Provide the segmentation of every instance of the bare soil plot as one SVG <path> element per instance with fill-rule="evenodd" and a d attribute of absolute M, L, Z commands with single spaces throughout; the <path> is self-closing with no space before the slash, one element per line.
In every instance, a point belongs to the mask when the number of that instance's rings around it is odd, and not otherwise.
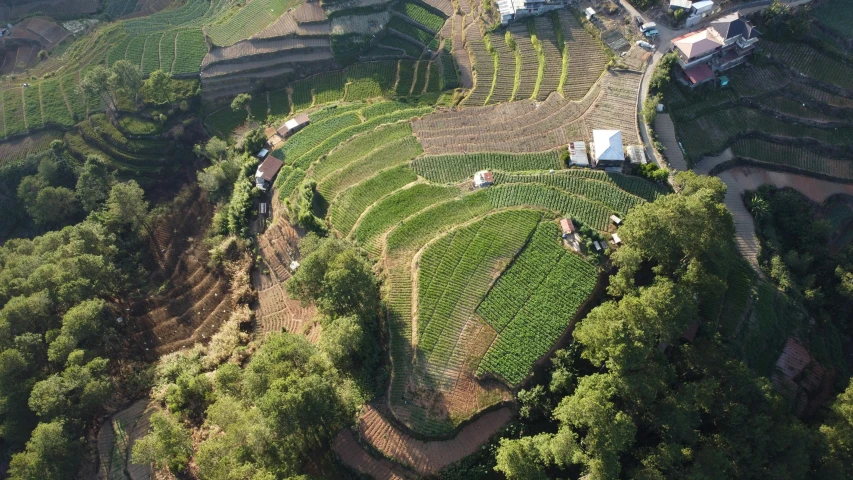
<path fill-rule="evenodd" d="M 564 91 L 568 99 L 577 99 L 583 97 L 605 70 L 606 56 L 597 43 L 568 10 L 559 10 L 558 15 L 566 44 L 569 50 L 569 60 L 568 75 L 565 82 Z"/>
<path fill-rule="evenodd" d="M 306 2 L 301 4 L 292 11 L 293 17 L 296 22 L 300 24 L 308 23 L 323 22 L 327 20 L 328 18 L 324 10 L 320 5 L 319 2 Z"/>
<path fill-rule="evenodd" d="M 382 416 L 375 408 L 368 406 L 359 420 L 359 435 L 384 454 L 411 467 L 422 476 L 432 474 L 453 463 L 475 452 L 477 448 L 485 442 L 510 420 L 512 414 L 509 408 L 504 407 L 484 414 L 462 428 L 460 432 L 451 440 L 433 441 L 424 441 L 416 439 L 397 429 Z"/>
<path fill-rule="evenodd" d="M 413 130 L 427 154 L 471 153 L 475 152 L 496 151 L 516 153 L 545 151 L 562 146 L 573 140 L 589 140 L 589 129 L 584 123 L 584 116 L 594 114 L 593 123 L 602 124 L 609 122 L 631 128 L 623 133 L 631 140 L 637 137 L 635 107 L 615 111 L 616 106 L 636 101 L 637 90 L 633 92 L 633 100 L 627 99 L 628 88 L 623 86 L 627 81 L 634 82 L 639 80 L 639 75 L 632 73 L 627 76 L 620 72 L 607 75 L 602 82 L 603 88 L 592 88 L 584 98 L 576 102 L 565 99 L 553 92 L 544 102 L 538 103 L 532 101 L 514 102 L 491 106 L 438 113 L 413 122 Z M 607 99 L 598 100 L 604 88 L 610 88 Z"/>
<path fill-rule="evenodd" d="M 29 30 L 43 38 L 47 44 L 56 44 L 68 37 L 70 33 L 62 27 L 51 21 L 41 18 L 30 18 L 26 28 Z"/>
<path fill-rule="evenodd" d="M 162 293 L 130 305 L 128 326 L 131 332 L 128 341 L 147 354 L 163 355 L 209 339 L 229 316 L 234 306 L 227 279 L 221 274 L 207 269 L 207 250 L 201 240 L 212 213 L 212 206 L 201 192 L 188 189 L 178 200 L 172 213 L 161 218 L 152 229 L 151 248 L 159 258 L 159 265 L 155 274 L 161 282 L 169 287 Z"/>
<path fill-rule="evenodd" d="M 514 97 L 515 100 L 521 100 L 531 98 L 535 89 L 538 76 L 539 62 L 538 55 L 531 41 L 529 32 L 525 23 L 517 23 L 510 25 L 509 30 L 515 42 L 518 53 L 522 62 L 518 82 L 518 88 Z"/>
<path fill-rule="evenodd" d="M 416 478 L 414 474 L 403 469 L 398 465 L 386 459 L 378 459 L 369 454 L 357 440 L 350 429 L 344 429 L 337 435 L 334 445 L 335 452 L 344 464 L 363 475 L 366 475 L 377 480 L 408 480 Z"/>
<path fill-rule="evenodd" d="M 516 68 L 516 57 L 507 44 L 505 40 L 504 35 L 492 33 L 490 36 L 490 42 L 497 54 L 498 62 L 494 84 L 491 94 L 488 100 L 489 105 L 511 101 L 514 87 Z"/>
<path fill-rule="evenodd" d="M 469 89 L 473 87 L 473 78 L 471 58 L 467 50 L 464 45 L 465 38 L 464 33 L 464 17 L 457 15 L 451 18 L 452 28 L 452 54 L 459 69 L 460 83 L 463 88 Z"/>
<path fill-rule="evenodd" d="M 424 0 L 424 4 L 425 3 L 441 11 L 446 15 L 449 16 L 453 15 L 454 11 L 454 7 L 451 0 Z"/>
<path fill-rule="evenodd" d="M 0 5 L 0 18 L 6 21 L 11 21 L 21 18 L 34 15 L 48 15 L 56 17 L 72 17 L 76 16 L 96 13 L 100 7 L 100 0 L 30 0 L 26 2 L 16 2 L 17 4 L 12 6 Z"/>
<path fill-rule="evenodd" d="M 550 16 L 539 16 L 534 18 L 534 23 L 537 37 L 541 43 L 545 59 L 544 75 L 541 81 L 537 97 L 540 100 L 544 100 L 552 92 L 557 91 L 562 74 L 562 56 L 557 44 L 557 39 L 553 23 Z"/>
<path fill-rule="evenodd" d="M 637 124 L 636 110 L 638 103 L 639 88 L 643 73 L 625 70 L 618 71 L 612 70 L 605 76 L 602 89 L 602 94 L 586 116 L 585 120 L 588 130 L 587 139 L 592 138 L 592 129 L 610 129 L 621 130 L 624 145 L 641 144 Z"/>
<path fill-rule="evenodd" d="M 285 330 L 291 333 L 315 333 L 315 342 L 320 332 L 304 331 L 316 314 L 315 306 L 302 306 L 299 301 L 293 300 L 287 296 L 283 284 L 291 276 L 290 263 L 300 259 L 297 247 L 299 236 L 295 229 L 282 218 L 280 218 L 262 234 L 258 236 L 258 243 L 264 263 L 263 270 L 253 272 L 253 283 L 258 291 L 258 304 L 256 310 L 256 332 L 263 334 Z"/>

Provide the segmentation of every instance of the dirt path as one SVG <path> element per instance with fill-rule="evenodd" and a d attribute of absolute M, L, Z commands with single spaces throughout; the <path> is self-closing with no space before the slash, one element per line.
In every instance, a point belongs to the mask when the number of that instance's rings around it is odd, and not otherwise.
<path fill-rule="evenodd" d="M 675 170 L 684 171 L 688 169 L 687 163 L 677 139 L 674 124 L 668 114 L 658 114 L 654 122 L 654 129 L 659 141 L 667 148 L 663 153 L 670 164 Z"/>
<path fill-rule="evenodd" d="M 337 436 L 335 440 L 334 448 L 343 463 L 352 469 L 362 474 L 367 475 L 377 480 L 406 480 L 415 478 L 413 475 L 405 471 L 401 467 L 386 459 L 378 459 L 370 455 L 355 438 L 352 432 L 348 429 L 343 429 Z"/>
<path fill-rule="evenodd" d="M 831 196 L 837 194 L 845 194 L 853 196 L 853 185 L 838 183 L 797 174 L 772 171 L 755 167 L 735 167 L 717 175 L 728 187 L 724 202 L 733 215 L 736 229 L 736 245 L 740 253 L 745 257 L 755 270 L 759 271 L 757 258 L 759 251 L 759 243 L 755 233 L 755 224 L 742 199 L 743 192 L 749 190 L 756 190 L 760 185 L 769 184 L 781 188 L 789 187 L 797 190 L 816 202 L 822 202 Z"/>
<path fill-rule="evenodd" d="M 716 156 L 707 156 L 700 159 L 693 169 L 697 174 L 708 175 L 711 170 L 718 165 L 734 159 L 734 155 L 730 147 L 728 148 L 720 154 Z"/>
<path fill-rule="evenodd" d="M 363 440 L 367 441 L 385 455 L 411 467 L 420 475 L 424 476 L 432 474 L 472 454 L 510 420 L 512 413 L 510 409 L 506 407 L 487 413 L 467 425 L 452 440 L 436 441 L 424 441 L 416 439 L 399 430 L 380 415 L 375 408 L 368 406 L 359 420 L 359 434 Z M 352 434 L 346 429 L 340 433 L 335 445 L 336 451 L 347 464 L 359 471 L 363 471 L 376 466 L 377 459 L 356 457 L 351 451 L 346 438 L 340 438 Z M 403 476 L 397 477 L 380 477 L 376 478 L 408 478 Z M 351 465 L 346 459 L 351 459 L 355 462 Z"/>

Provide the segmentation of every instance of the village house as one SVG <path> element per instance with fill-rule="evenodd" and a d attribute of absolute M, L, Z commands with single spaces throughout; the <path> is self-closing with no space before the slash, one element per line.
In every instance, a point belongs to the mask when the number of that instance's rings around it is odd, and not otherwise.
<path fill-rule="evenodd" d="M 621 131 L 617 130 L 593 130 L 593 141 L 590 145 L 592 154 L 594 167 L 621 167 L 625 160 Z"/>
<path fill-rule="evenodd" d="M 283 165 L 283 161 L 273 156 L 268 156 L 257 169 L 255 177 L 257 188 L 265 191 L 272 185 L 272 181 Z"/>
<path fill-rule="evenodd" d="M 501 21 L 504 26 L 514 19 L 537 15 L 549 11 L 564 7 L 565 5 L 562 1 L 540 0 L 497 0 L 498 9 L 501 16 Z"/>
<path fill-rule="evenodd" d="M 727 70 L 744 62 L 749 55 L 755 51 L 760 33 L 750 22 L 744 19 L 736 12 L 711 23 L 707 28 L 678 37 L 672 41 L 672 50 L 677 54 L 679 66 L 683 73 L 683 77 L 679 79 L 691 87 L 708 82 L 716 78 L 716 73 Z"/>

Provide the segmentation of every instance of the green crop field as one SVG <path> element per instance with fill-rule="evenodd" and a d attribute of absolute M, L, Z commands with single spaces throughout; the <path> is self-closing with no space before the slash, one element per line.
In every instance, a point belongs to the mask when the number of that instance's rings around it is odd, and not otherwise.
<path fill-rule="evenodd" d="M 224 21 L 208 27 L 207 32 L 211 40 L 215 45 L 222 46 L 232 45 L 238 41 L 245 39 L 262 30 L 281 16 L 284 11 L 299 4 L 299 0 L 253 0 Z"/>
<path fill-rule="evenodd" d="M 341 193 L 333 202 L 329 217 L 334 226 L 345 235 L 349 233 L 362 213 L 371 205 L 383 197 L 416 180 L 417 176 L 408 167 L 402 166 L 384 171 L 369 179 Z"/>
<path fill-rule="evenodd" d="M 478 368 L 478 373 L 490 373 L 515 385 L 521 382 L 531 370 L 533 363 L 546 354 L 568 326 L 580 307 L 591 295 L 596 283 L 596 267 L 561 245 L 560 230 L 554 222 L 540 224 L 529 243 L 502 275 L 477 309 L 477 313 L 498 332 L 497 338 L 487 352 Z"/>
<path fill-rule="evenodd" d="M 396 10 L 402 14 L 410 18 L 421 25 L 434 32 L 439 31 L 445 23 L 446 17 L 441 13 L 418 2 L 410 0 L 405 0 L 397 5 Z"/>
<path fill-rule="evenodd" d="M 433 182 L 446 183 L 453 183 L 465 180 L 480 170 L 527 171 L 557 169 L 561 168 L 558 151 L 553 151 L 539 153 L 527 154 L 513 154 L 497 152 L 455 155 L 429 156 L 423 157 L 412 163 L 413 167 L 418 174 Z"/>
<path fill-rule="evenodd" d="M 428 45 L 435 35 L 434 33 L 414 25 L 397 17 L 392 17 L 388 24 L 388 27 L 399 33 L 409 37 L 424 45 Z"/>
<path fill-rule="evenodd" d="M 818 21 L 848 38 L 853 37 L 853 11 L 850 7 L 849 3 L 844 0 L 826 0 L 813 9 L 813 14 Z"/>
<path fill-rule="evenodd" d="M 419 184 L 400 190 L 376 203 L 370 210 L 365 213 L 359 224 L 353 233 L 354 239 L 369 252 L 375 254 L 380 254 L 379 236 L 389 228 L 430 205 L 453 197 L 456 193 L 456 189 L 425 184 Z"/>
<path fill-rule="evenodd" d="M 523 246 L 541 218 L 541 213 L 528 211 L 510 211 L 491 215 L 482 221 L 460 229 L 444 237 L 430 246 L 421 257 L 418 275 L 418 348 L 427 354 L 430 363 L 441 369 L 450 362 L 457 336 L 452 332 L 460 332 L 465 323 L 488 290 L 495 271 L 508 262 Z"/>

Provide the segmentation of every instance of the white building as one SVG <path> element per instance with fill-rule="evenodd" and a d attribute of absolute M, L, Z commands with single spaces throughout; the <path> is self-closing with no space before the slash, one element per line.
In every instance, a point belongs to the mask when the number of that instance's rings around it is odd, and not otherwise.
<path fill-rule="evenodd" d="M 621 166 L 625 159 L 621 131 L 617 130 L 593 130 L 593 141 L 591 144 L 591 148 L 594 166 Z"/>
<path fill-rule="evenodd" d="M 475 172 L 473 179 L 473 184 L 475 188 L 481 188 L 489 186 L 494 183 L 494 178 L 493 173 L 487 170 Z"/>
<path fill-rule="evenodd" d="M 570 159 L 570 165 L 575 165 L 585 167 L 589 167 L 589 160 L 587 154 L 587 150 L 585 142 L 581 141 L 575 141 L 568 144 Z"/>
<path fill-rule="evenodd" d="M 548 0 L 496 0 L 501 17 L 502 24 L 506 25 L 515 18 L 522 18 L 540 14 L 549 11 L 564 7 L 564 3 Z"/>

